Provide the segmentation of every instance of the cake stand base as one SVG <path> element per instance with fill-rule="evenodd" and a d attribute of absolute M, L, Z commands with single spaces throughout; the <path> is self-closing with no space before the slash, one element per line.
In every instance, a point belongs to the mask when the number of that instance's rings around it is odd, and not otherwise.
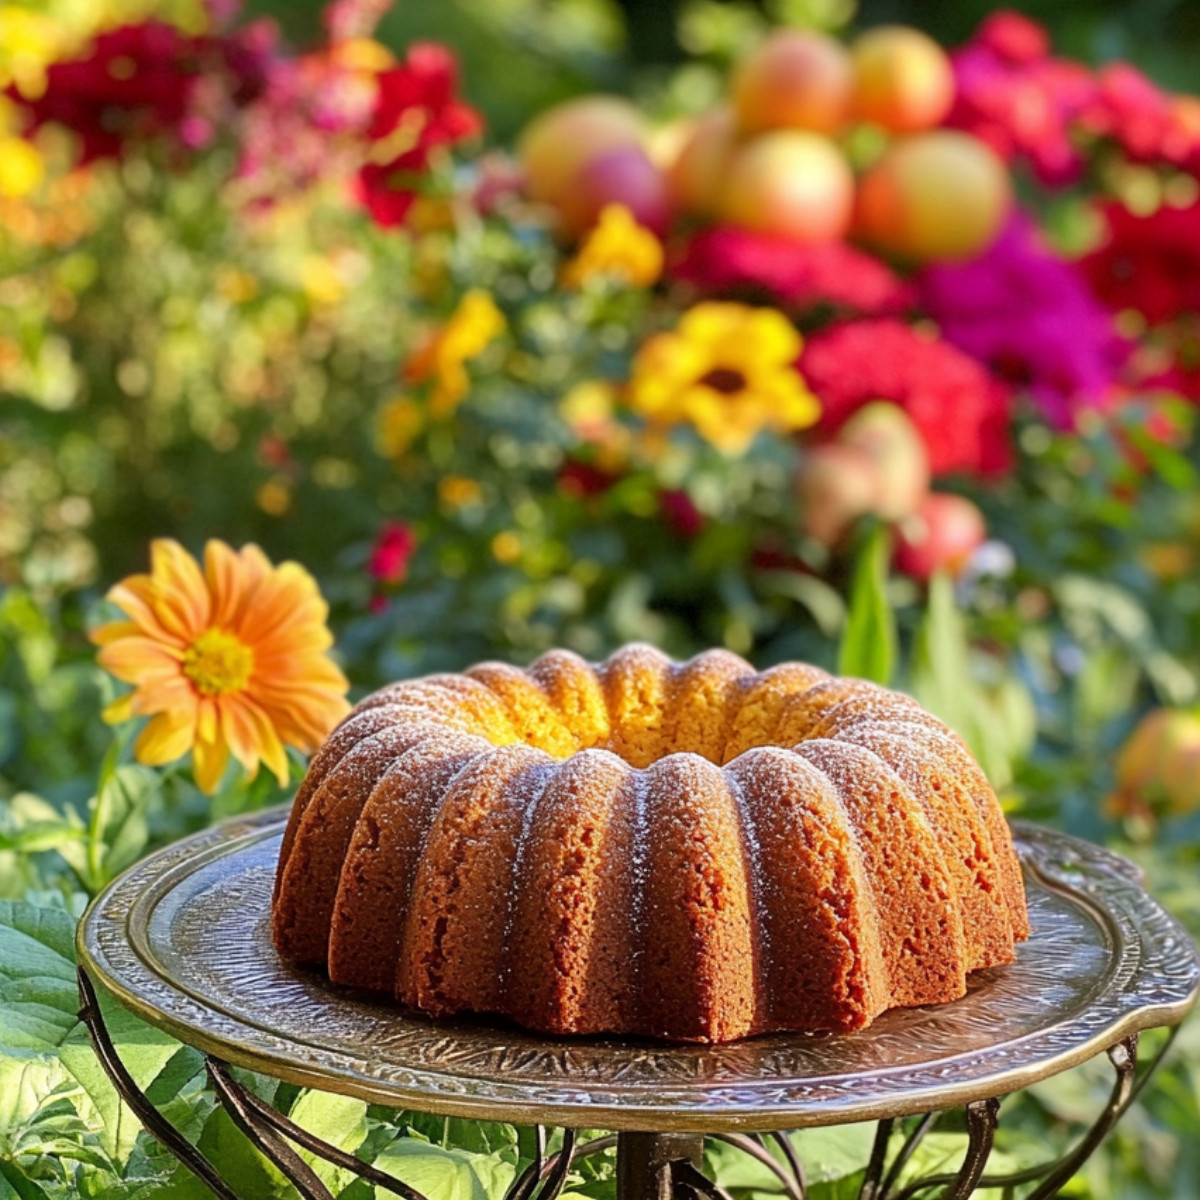
<path fill-rule="evenodd" d="M 978 1188 L 1002 1188 L 1038 1183 L 1024 1200 L 1045 1200 L 1056 1195 L 1099 1146 L 1148 1081 L 1176 1035 L 1177 1025 L 1152 1060 L 1137 1073 L 1138 1034 L 1123 1038 L 1106 1051 L 1116 1076 L 1109 1100 L 1081 1139 L 1060 1157 L 1013 1174 L 985 1175 L 999 1118 L 1000 1098 L 971 1101 L 965 1107 L 969 1143 L 957 1174 L 934 1174 L 899 1186 L 900 1175 L 938 1115 L 935 1111 L 910 1119 L 902 1144 L 892 1153 L 897 1118 L 879 1119 L 874 1144 L 857 1200 L 910 1200 L 940 1187 L 942 1200 L 964 1200 Z M 565 1186 L 570 1168 L 577 1160 L 616 1148 L 617 1200 L 731 1200 L 729 1193 L 702 1174 L 704 1135 L 674 1132 L 623 1132 L 578 1143 L 573 1128 L 562 1128 L 560 1149 L 547 1155 L 548 1129 L 540 1124 L 534 1128 L 534 1160 L 514 1179 L 503 1200 L 556 1200 Z M 227 1062 L 208 1054 L 205 1060 L 209 1080 L 221 1104 L 249 1140 L 290 1180 L 303 1200 L 334 1200 L 332 1194 L 294 1148 L 293 1144 L 405 1200 L 427 1200 L 419 1191 L 303 1129 L 238 1083 Z M 160 1115 L 124 1067 L 108 1034 L 90 977 L 79 967 L 80 1013 L 104 1070 L 144 1127 L 223 1200 L 238 1200 L 238 1196 L 203 1154 Z M 785 1131 L 764 1133 L 718 1133 L 707 1135 L 737 1148 L 771 1169 L 788 1200 L 807 1200 L 805 1169 Z"/>
<path fill-rule="evenodd" d="M 216 826 L 154 854 L 113 882 L 91 905 L 77 932 L 81 1012 L 102 1065 L 144 1126 L 223 1200 L 234 1200 L 238 1190 L 150 1104 L 122 1063 L 106 1030 L 95 989 L 100 988 L 144 1019 L 203 1052 L 212 1088 L 231 1119 L 307 1200 L 332 1200 L 328 1189 L 308 1163 L 314 1155 L 403 1200 L 427 1200 L 417 1190 L 305 1131 L 238 1082 L 236 1067 L 400 1109 L 504 1122 L 521 1128 L 521 1169 L 504 1200 L 554 1200 L 567 1188 L 573 1162 L 616 1149 L 617 1200 L 732 1200 L 702 1169 L 705 1137 L 731 1145 L 769 1171 L 788 1200 L 805 1200 L 810 1191 L 791 1130 L 878 1121 L 858 1200 L 964 1199 L 979 1187 L 1026 1189 L 1023 1200 L 1053 1197 L 1093 1153 L 1150 1077 L 1171 1039 L 1138 1071 L 1138 1032 L 1177 1027 L 1197 1000 L 1200 962 L 1189 935 L 1143 889 L 1135 867 L 1107 851 L 1048 830 L 1017 823 L 1014 836 L 1024 869 L 1032 932 L 1011 966 L 973 973 L 966 996 L 950 1004 L 889 1011 L 864 1030 L 835 1037 L 770 1035 L 721 1046 L 670 1045 L 622 1038 L 548 1038 L 480 1020 L 434 1022 L 283 963 L 270 942 L 270 901 L 286 811 L 273 811 Z M 1001 1098 L 1106 1052 L 1116 1074 L 1111 1094 L 1089 1130 L 1059 1158 L 1005 1177 L 985 1174 L 999 1118 Z M 967 1147 L 957 1172 L 912 1178 L 913 1155 L 941 1113 L 964 1109 Z M 581 1142 L 577 1130 L 614 1130 Z"/>

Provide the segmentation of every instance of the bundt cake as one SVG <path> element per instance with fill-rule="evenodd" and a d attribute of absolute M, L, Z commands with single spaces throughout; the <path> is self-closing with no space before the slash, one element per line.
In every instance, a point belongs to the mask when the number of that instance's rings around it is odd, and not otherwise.
<path fill-rule="evenodd" d="M 552 1034 L 611 1033 L 717 1043 L 768 1031 L 844 1031 L 863 1027 L 888 1008 L 950 1001 L 964 994 L 967 972 L 1008 962 L 1029 929 L 1019 863 L 995 794 L 961 740 L 904 694 L 790 663 L 759 673 L 736 655 L 715 649 L 679 665 L 648 646 L 632 644 L 594 668 L 572 653 L 552 650 L 525 670 L 496 663 L 392 685 L 360 702 L 314 757 L 294 804 L 281 849 L 273 906 L 273 940 L 283 959 L 324 968 L 335 983 L 383 992 L 435 1017 L 461 1012 L 500 1014 L 528 1028 Z"/>

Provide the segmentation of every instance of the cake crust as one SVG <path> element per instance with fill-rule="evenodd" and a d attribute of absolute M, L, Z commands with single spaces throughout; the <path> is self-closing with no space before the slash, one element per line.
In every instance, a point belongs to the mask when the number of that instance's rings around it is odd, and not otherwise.
<path fill-rule="evenodd" d="M 500 662 L 388 686 L 362 701 L 319 749 L 297 794 L 281 848 L 272 912 L 274 944 L 283 959 L 324 969 L 336 984 L 387 994 L 437 1018 L 465 1012 L 502 1016 L 533 1030 L 554 1034 L 621 1034 L 718 1043 L 772 1031 L 846 1031 L 864 1027 L 888 1008 L 950 1001 L 964 994 L 969 971 L 1008 963 L 1029 929 L 1020 866 L 996 795 L 960 738 L 906 695 L 794 662 L 759 672 L 738 656 L 716 649 L 681 664 L 639 643 L 594 666 L 567 650 L 550 651 L 524 671 Z"/>

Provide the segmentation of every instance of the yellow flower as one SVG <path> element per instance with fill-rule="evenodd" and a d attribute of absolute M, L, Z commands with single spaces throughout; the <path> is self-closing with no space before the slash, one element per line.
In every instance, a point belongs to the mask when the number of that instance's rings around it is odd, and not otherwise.
<path fill-rule="evenodd" d="M 675 330 L 654 335 L 643 344 L 635 356 L 628 394 L 631 407 L 655 425 L 666 426 L 689 421 L 706 440 L 726 454 L 740 454 L 764 428 L 783 433 L 807 427 L 816 421 L 821 409 L 794 365 L 803 343 L 798 332 L 779 311 L 726 302 L 704 302 L 685 312 Z"/>
<path fill-rule="evenodd" d="M 301 288 L 310 302 L 317 307 L 334 307 L 343 300 L 348 290 L 346 284 L 334 263 L 326 257 L 315 254 L 308 254 L 301 260 L 299 273 Z"/>
<path fill-rule="evenodd" d="M 609 382 L 592 380 L 575 384 L 559 402 L 559 413 L 572 434 L 592 450 L 596 467 L 616 473 L 627 467 L 634 444 L 633 432 L 617 419 L 618 390 Z"/>
<path fill-rule="evenodd" d="M 69 40 L 64 27 L 49 17 L 18 4 L 0 4 L 0 89 L 14 83 L 29 100 L 39 98 L 44 92 L 46 84 L 46 67 L 66 50 Z"/>
<path fill-rule="evenodd" d="M 387 402 L 379 412 L 378 439 L 380 450 L 391 459 L 401 459 L 425 427 L 425 414 L 422 406 L 412 399 L 401 395 Z"/>
<path fill-rule="evenodd" d="M 587 236 L 576 255 L 564 268 L 563 281 L 567 287 L 580 288 L 595 277 L 606 277 L 625 280 L 632 287 L 650 287 L 660 278 L 663 264 L 663 246 L 654 234 L 638 224 L 628 208 L 619 204 L 610 204 L 603 209 L 597 223 Z"/>
<path fill-rule="evenodd" d="M 45 165 L 42 156 L 34 146 L 20 137 L 0 137 L 0 197 L 24 197 L 33 191 L 41 182 L 45 174 Z"/>
<path fill-rule="evenodd" d="M 519 535 L 509 529 L 495 535 L 491 543 L 492 554 L 500 562 L 507 565 L 517 562 L 521 555 L 523 547 Z"/>
<path fill-rule="evenodd" d="M 438 498 L 441 505 L 452 513 L 482 503 L 483 493 L 481 485 L 475 480 L 466 477 L 449 475 L 441 478 L 438 482 Z"/>
<path fill-rule="evenodd" d="M 208 794 L 217 789 L 231 753 L 252 777 L 263 761 L 282 785 L 288 781 L 288 766 L 284 743 L 311 753 L 347 711 L 347 680 L 326 654 L 333 641 L 326 624 L 328 609 L 312 577 L 294 561 L 274 567 L 255 544 L 236 551 L 216 539 L 207 543 L 203 567 L 174 540 L 160 538 L 151 544 L 151 573 L 127 577 L 107 594 L 129 619 L 107 623 L 92 632 L 100 664 L 135 690 L 106 708 L 105 719 L 114 723 L 142 714 L 151 718 L 135 743 L 135 756 L 146 765 L 164 765 L 191 751 L 197 785 Z"/>
<path fill-rule="evenodd" d="M 405 378 L 417 384 L 432 379 L 434 385 L 430 400 L 430 412 L 435 418 L 449 416 L 471 389 L 465 363 L 480 354 L 506 327 L 505 318 L 488 293 L 481 289 L 472 289 L 465 294 L 454 312 L 439 331 L 405 365 Z"/>

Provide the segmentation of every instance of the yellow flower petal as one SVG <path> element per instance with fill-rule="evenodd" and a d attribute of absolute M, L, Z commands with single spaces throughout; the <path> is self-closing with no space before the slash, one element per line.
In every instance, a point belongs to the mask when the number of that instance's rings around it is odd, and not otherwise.
<path fill-rule="evenodd" d="M 198 739 L 193 748 L 193 769 L 197 786 L 204 794 L 212 794 L 217 790 L 226 769 L 229 757 L 229 748 L 223 740 L 213 741 L 202 741 Z"/>
<path fill-rule="evenodd" d="M 195 560 L 174 539 L 155 539 L 151 544 L 152 577 L 156 582 L 157 601 L 154 612 L 167 630 L 189 641 L 201 634 L 210 623 L 211 601 L 205 581 Z"/>
<path fill-rule="evenodd" d="M 212 602 L 211 622 L 214 626 L 220 628 L 233 628 L 240 614 L 244 596 L 244 573 L 240 568 L 239 557 L 227 544 L 211 538 L 206 544 L 204 562 L 205 579 Z"/>
<path fill-rule="evenodd" d="M 180 656 L 173 646 L 163 644 L 139 635 L 110 641 L 102 646 L 97 657 L 100 665 L 125 683 L 144 684 L 158 677 L 170 678 L 179 672 Z"/>
<path fill-rule="evenodd" d="M 178 720 L 172 713 L 162 713 L 152 718 L 140 734 L 134 745 L 134 754 L 138 761 L 146 765 L 159 766 L 172 762 L 186 754 L 193 744 L 194 727 L 191 722 Z"/>
<path fill-rule="evenodd" d="M 120 724 L 134 717 L 133 705 L 134 693 L 129 693 L 111 702 L 102 712 L 102 719 L 109 724 Z"/>

